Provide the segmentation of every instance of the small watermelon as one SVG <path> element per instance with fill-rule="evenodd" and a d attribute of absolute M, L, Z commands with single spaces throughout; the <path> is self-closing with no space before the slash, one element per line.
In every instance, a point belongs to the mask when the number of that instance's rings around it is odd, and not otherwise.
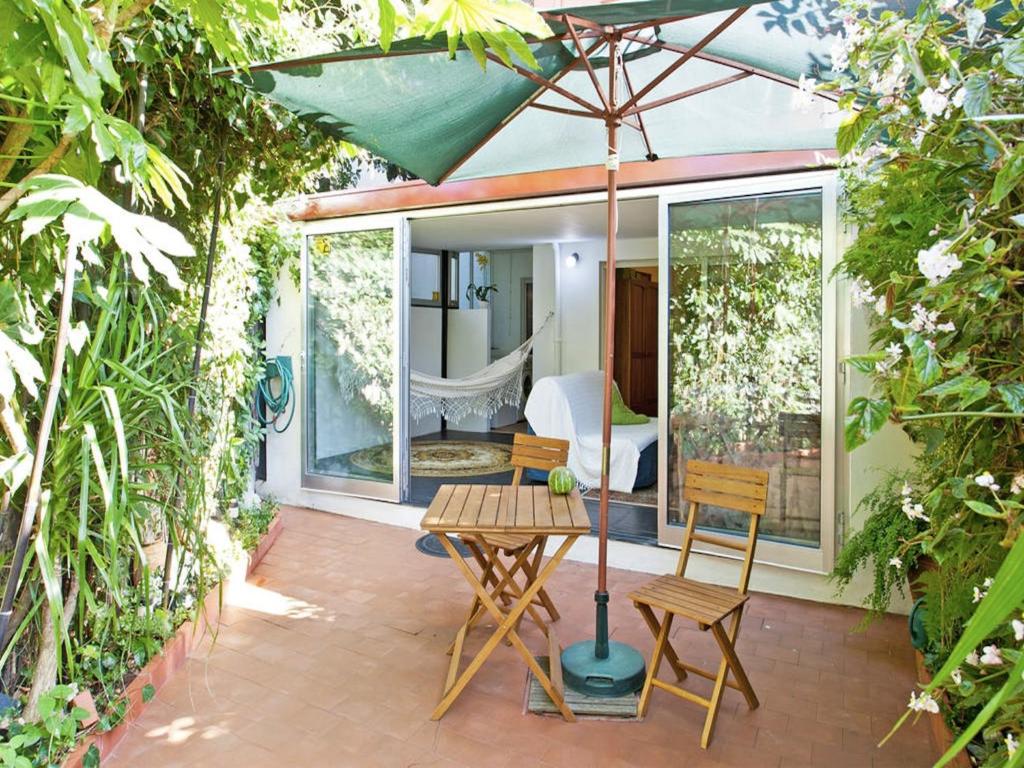
<path fill-rule="evenodd" d="M 557 495 L 565 495 L 570 493 L 577 485 L 577 481 L 572 471 L 563 465 L 552 469 L 548 475 L 548 485 L 551 492 Z"/>

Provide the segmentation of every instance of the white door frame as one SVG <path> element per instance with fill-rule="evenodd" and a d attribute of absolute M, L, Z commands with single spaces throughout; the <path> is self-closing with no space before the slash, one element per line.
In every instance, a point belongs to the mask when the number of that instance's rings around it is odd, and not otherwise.
<path fill-rule="evenodd" d="M 307 222 L 299 226 L 302 235 L 300 275 L 302 352 L 301 357 L 301 372 L 303 391 L 301 421 L 302 466 L 301 485 L 303 489 L 398 502 L 408 497 L 409 488 L 408 404 L 409 400 L 409 262 L 410 244 L 408 219 L 400 214 L 380 214 Z M 308 238 L 312 236 L 391 228 L 393 232 L 393 273 L 392 294 L 395 332 L 393 340 L 393 379 L 390 395 L 395 408 L 392 428 L 393 466 L 394 470 L 391 483 L 352 478 L 341 478 L 309 471 L 309 437 L 308 356 L 310 341 L 308 325 L 309 320 L 308 287 L 309 259 Z"/>
<path fill-rule="evenodd" d="M 668 348 L 669 264 L 669 206 L 673 204 L 808 190 L 820 190 L 822 198 L 821 415 L 822 434 L 821 493 L 821 533 L 818 547 L 763 540 L 758 543 L 756 561 L 818 573 L 830 572 L 835 556 L 837 513 L 845 508 L 843 490 L 838 486 L 844 474 L 836 471 L 844 454 L 837 430 L 840 403 L 839 380 L 840 340 L 837 326 L 840 295 L 839 284 L 830 277 L 839 256 L 837 177 L 832 170 L 758 178 L 718 181 L 659 190 L 658 235 L 659 263 L 659 378 L 659 481 L 658 531 L 660 545 L 681 547 L 684 526 L 668 524 L 668 460 L 669 438 Z M 737 557 L 734 552 L 711 545 L 694 545 L 695 551 L 731 558 Z"/>

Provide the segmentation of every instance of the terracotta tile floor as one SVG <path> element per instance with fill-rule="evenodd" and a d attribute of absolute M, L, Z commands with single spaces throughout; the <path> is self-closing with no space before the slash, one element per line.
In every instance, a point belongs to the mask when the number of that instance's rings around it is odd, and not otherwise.
<path fill-rule="evenodd" d="M 874 746 L 903 709 L 915 679 L 903 617 L 890 617 L 861 635 L 848 633 L 862 615 L 856 610 L 764 595 L 752 596 L 738 647 L 762 704 L 750 712 L 738 692 L 727 689 L 711 749 L 697 747 L 704 710 L 659 691 L 644 722 L 581 721 L 575 724 L 522 713 L 526 669 L 512 648 L 501 646 L 441 722 L 430 722 L 448 663 L 444 651 L 463 615 L 470 591 L 451 563 L 419 554 L 412 545 L 419 532 L 304 510 L 287 509 L 282 536 L 247 585 L 229 597 L 216 646 L 204 645 L 160 692 L 106 766 L 468 766 L 687 766 L 911 768 L 930 764 L 926 723 L 905 728 L 881 750 Z M 585 637 L 591 629 L 594 566 L 565 561 L 548 585 L 562 615 L 558 633 L 564 644 Z M 624 595 L 646 576 L 615 570 L 610 574 L 612 635 L 649 653 L 654 642 Z M 695 661 L 714 662 L 713 639 L 680 623 L 674 639 Z M 523 630 L 527 645 L 540 650 L 542 637 L 534 627 Z"/>

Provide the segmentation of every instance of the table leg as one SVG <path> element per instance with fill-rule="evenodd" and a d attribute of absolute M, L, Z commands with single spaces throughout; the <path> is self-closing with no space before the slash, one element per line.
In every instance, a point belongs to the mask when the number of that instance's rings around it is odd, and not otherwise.
<path fill-rule="evenodd" d="M 447 689 L 441 701 L 430 716 L 432 720 L 440 719 L 505 636 L 509 634 L 513 644 L 567 721 L 574 722 L 576 718 L 566 704 L 560 691 L 556 690 L 551 681 L 514 630 L 516 622 L 554 571 L 578 536 L 567 537 L 538 575 L 536 580 L 521 595 L 507 614 L 503 614 L 471 568 L 459 557 L 454 547 L 445 537 L 441 541 L 488 611 L 500 622 L 498 627 L 451 687 Z M 451 664 L 458 664 L 457 658 L 454 654 Z"/>

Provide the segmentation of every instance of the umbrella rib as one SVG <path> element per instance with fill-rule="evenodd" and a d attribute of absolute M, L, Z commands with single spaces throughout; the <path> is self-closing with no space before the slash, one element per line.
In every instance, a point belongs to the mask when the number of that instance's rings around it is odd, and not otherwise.
<path fill-rule="evenodd" d="M 437 183 L 441 184 L 445 181 L 489 141 L 525 109 L 533 104 L 558 80 L 567 74 L 577 64 L 577 59 L 575 58 L 556 73 L 526 100 L 494 127 L 478 142 L 453 164 L 439 179 Z M 603 39 L 594 43 L 586 52 L 587 57 L 603 43 Z M 499 60 L 500 65 L 505 66 L 505 64 Z"/>
<path fill-rule="evenodd" d="M 749 65 L 738 62 L 728 58 L 700 51 L 693 56 L 695 58 L 752 74 L 789 87 L 799 88 L 799 82 L 788 77 Z M 671 52 L 683 54 L 692 49 L 655 39 L 642 37 L 638 35 L 631 34 L 623 36 L 632 41 L 656 47 Z M 838 97 L 830 93 L 814 91 L 814 95 L 830 101 L 837 101 Z"/>
<path fill-rule="evenodd" d="M 487 58 L 497 64 L 512 70 L 521 76 L 549 90 L 553 91 L 574 102 L 598 116 L 603 116 L 600 108 L 591 104 L 581 97 L 559 86 L 552 80 L 547 79 L 516 64 L 509 64 L 503 61 L 496 55 L 492 53 L 486 53 Z M 579 60 L 578 56 L 569 65 L 566 70 L 560 71 L 559 75 L 575 66 Z"/>
<path fill-rule="evenodd" d="M 637 93 L 630 98 L 621 108 L 624 113 L 636 105 L 638 101 L 649 93 L 682 66 L 691 58 L 698 54 L 701 49 L 711 42 L 729 27 L 737 19 L 748 10 L 747 6 L 738 9 L 701 39 L 698 43 L 681 54 L 677 60 L 671 64 Z"/>
<path fill-rule="evenodd" d="M 655 108 L 711 90 L 751 77 L 753 73 L 745 72 L 739 72 L 728 77 L 717 80 L 665 97 L 649 103 L 632 107 L 623 115 L 636 115 L 640 120 L 640 113 Z"/>
<path fill-rule="evenodd" d="M 578 56 L 582 61 L 606 113 L 611 109 L 607 98 L 594 70 L 592 65 L 589 60 L 589 54 L 584 54 L 584 50 L 577 33 L 572 22 L 569 21 L 570 17 L 567 14 L 563 19 L 571 36 L 577 52 Z"/>
<path fill-rule="evenodd" d="M 652 161 L 658 157 L 654 152 L 642 117 L 637 109 L 636 114 L 637 125 L 633 126 L 625 121 L 626 113 L 623 113 L 623 124 L 629 125 L 637 128 L 641 134 L 647 153 L 647 160 Z M 622 69 L 627 92 L 632 98 L 635 94 L 628 71 L 628 67 L 623 63 Z"/>
<path fill-rule="evenodd" d="M 557 113 L 567 115 L 600 120 L 604 121 L 604 117 L 587 111 L 571 109 L 554 105 L 545 104 L 535 101 L 527 105 L 530 107 Z"/>

